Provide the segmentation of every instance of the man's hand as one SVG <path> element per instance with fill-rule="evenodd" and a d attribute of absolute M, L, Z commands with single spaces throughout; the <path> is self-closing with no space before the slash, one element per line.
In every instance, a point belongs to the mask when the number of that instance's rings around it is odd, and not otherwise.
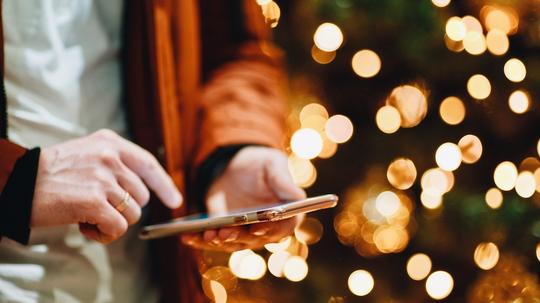
<path fill-rule="evenodd" d="M 46 148 L 41 153 L 37 177 L 31 217 L 31 227 L 56 226 L 79 223 L 81 231 L 87 237 L 103 243 L 111 242 L 125 233 L 129 225 L 137 222 L 141 215 L 141 207 L 148 203 L 150 196 L 148 187 L 158 195 L 165 205 L 171 208 L 179 207 L 182 201 L 182 197 L 170 178 L 154 157 L 148 152 L 109 130 L 101 130 L 89 136 Z M 126 199 L 126 192 L 130 195 L 131 199 Z"/>
<path fill-rule="evenodd" d="M 209 214 L 218 214 L 237 209 L 256 207 L 283 201 L 291 201 L 305 198 L 305 192 L 295 185 L 289 172 L 287 159 L 286 155 L 277 150 L 264 147 L 246 147 L 241 150 L 231 161 L 222 176 L 218 178 L 210 188 L 207 197 L 207 206 Z M 297 217 L 286 220 L 256 224 L 247 226 L 231 227 L 206 231 L 201 234 L 191 234 L 183 236 L 183 242 L 196 248 L 231 251 L 249 248 L 257 248 L 269 242 L 275 242 L 288 235 L 293 231 L 297 223 Z"/>

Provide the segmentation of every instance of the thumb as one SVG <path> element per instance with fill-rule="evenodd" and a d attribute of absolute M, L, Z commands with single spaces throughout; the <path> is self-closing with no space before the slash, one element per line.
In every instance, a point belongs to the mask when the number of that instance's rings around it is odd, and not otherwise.
<path fill-rule="evenodd" d="M 306 197 L 305 191 L 298 187 L 294 182 L 288 168 L 287 158 L 281 155 L 270 161 L 267 161 L 265 167 L 268 186 L 281 201 L 291 201 L 303 199 Z"/>

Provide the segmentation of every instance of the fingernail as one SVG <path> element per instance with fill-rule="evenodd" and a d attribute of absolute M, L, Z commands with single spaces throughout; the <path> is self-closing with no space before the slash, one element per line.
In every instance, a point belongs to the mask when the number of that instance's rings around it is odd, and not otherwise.
<path fill-rule="evenodd" d="M 172 204 L 176 207 L 180 207 L 182 205 L 183 199 L 182 195 L 178 192 L 175 192 L 172 199 L 173 203 Z"/>
<path fill-rule="evenodd" d="M 211 241 L 212 243 L 217 245 L 220 244 L 220 241 L 218 237 L 215 238 Z"/>
<path fill-rule="evenodd" d="M 265 235 L 268 231 L 268 229 L 257 229 L 259 230 L 252 231 L 252 234 L 257 236 L 261 236 Z"/>
<path fill-rule="evenodd" d="M 223 241 L 226 242 L 231 242 L 235 241 L 238 237 L 239 233 L 237 232 L 233 232 Z"/>

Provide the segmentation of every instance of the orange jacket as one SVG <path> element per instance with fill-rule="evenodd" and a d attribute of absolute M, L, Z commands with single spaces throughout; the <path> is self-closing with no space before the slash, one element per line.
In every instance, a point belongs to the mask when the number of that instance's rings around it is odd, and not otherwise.
<path fill-rule="evenodd" d="M 279 52 L 270 44 L 268 27 L 255 0 L 125 0 L 125 37 L 123 50 L 124 68 L 124 92 L 131 130 L 136 142 L 157 156 L 189 202 L 193 195 L 191 181 L 198 165 L 202 162 L 218 147 L 234 144 L 260 144 L 280 148 L 283 142 L 285 105 L 282 90 L 283 77 L 280 64 Z M 178 238 L 172 237 L 154 243 L 156 264 L 164 302 L 185 302 L 192 303 L 205 301 L 200 290 L 200 279 L 193 251 L 182 246 Z M 25 154 L 26 150 L 5 139 L 0 139 L 0 195 L 18 159 Z M 164 209 L 157 203 L 151 203 L 154 218 L 162 220 L 186 214 L 185 207 L 172 212 Z M 5 134 L 5 98 L 0 101 L 0 134 Z M 3 54 L 0 50 L 0 59 L 3 63 Z"/>

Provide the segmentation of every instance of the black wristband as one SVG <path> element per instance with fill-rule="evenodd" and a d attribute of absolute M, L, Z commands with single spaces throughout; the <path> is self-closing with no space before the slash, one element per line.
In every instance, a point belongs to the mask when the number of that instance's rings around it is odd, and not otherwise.
<path fill-rule="evenodd" d="M 27 244 L 30 236 L 30 222 L 34 192 L 39 162 L 40 148 L 36 148 L 29 151 L 16 162 L 13 170 L 0 196 L 0 236 L 4 236 L 23 244 Z"/>

